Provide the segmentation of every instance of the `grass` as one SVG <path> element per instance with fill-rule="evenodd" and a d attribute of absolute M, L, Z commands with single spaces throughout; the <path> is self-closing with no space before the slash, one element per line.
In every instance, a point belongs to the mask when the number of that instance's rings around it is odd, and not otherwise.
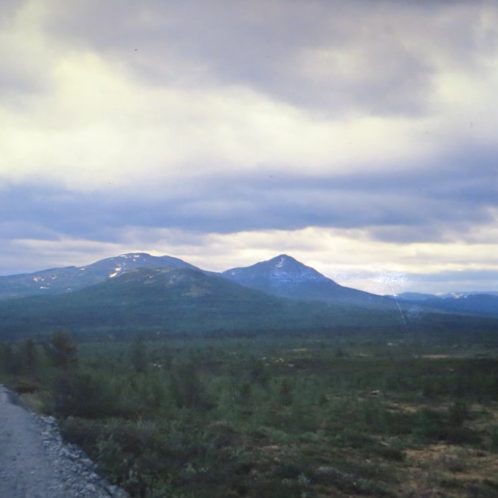
<path fill-rule="evenodd" d="M 58 367 L 40 344 L 31 349 L 21 344 L 1 350 L 0 375 L 36 408 L 58 416 L 65 438 L 82 446 L 110 479 L 126 488 L 133 497 L 217 498 L 222 497 L 284 497 L 373 496 L 414 497 L 422 496 L 475 497 L 498 496 L 498 362 L 489 349 L 479 344 L 457 347 L 431 343 L 392 342 L 352 337 L 276 337 L 253 339 L 225 338 L 149 342 L 80 344 L 76 362 L 66 362 L 58 355 Z M 24 352 L 32 351 L 28 362 Z"/>

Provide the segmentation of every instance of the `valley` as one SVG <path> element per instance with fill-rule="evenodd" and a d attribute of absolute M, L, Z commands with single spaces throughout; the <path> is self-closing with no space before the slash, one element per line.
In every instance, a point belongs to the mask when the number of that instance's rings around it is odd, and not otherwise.
<path fill-rule="evenodd" d="M 177 258 L 131 253 L 80 267 L 71 267 L 0 278 L 0 381 L 18 394 L 24 406 L 55 419 L 65 440 L 83 449 L 97 465 L 98 473 L 134 498 L 312 498 L 366 496 L 414 498 L 422 496 L 493 497 L 498 491 L 498 319 L 486 310 L 496 295 L 464 297 L 461 303 L 483 303 L 481 307 L 447 305 L 457 298 L 427 295 L 379 296 L 343 286 L 289 256 L 281 255 L 255 265 L 219 273 L 205 271 Z"/>

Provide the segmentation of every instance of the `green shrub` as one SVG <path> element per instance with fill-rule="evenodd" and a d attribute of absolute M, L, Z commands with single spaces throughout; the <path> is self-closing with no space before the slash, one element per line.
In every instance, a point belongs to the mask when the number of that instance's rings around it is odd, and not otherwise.
<path fill-rule="evenodd" d="M 30 378 L 22 377 L 15 379 L 11 387 L 14 391 L 20 394 L 30 394 L 39 391 L 41 387 L 40 381 Z"/>
<path fill-rule="evenodd" d="M 69 417 L 61 422 L 60 427 L 62 433 L 66 440 L 67 440 L 82 447 L 87 452 L 91 453 L 97 442 L 100 439 L 102 431 L 102 423 L 97 421 L 90 420 L 73 417 Z"/>
<path fill-rule="evenodd" d="M 190 362 L 185 362 L 173 366 L 170 375 L 170 392 L 178 408 L 207 408 L 211 404 L 208 402 L 206 390 L 199 377 L 196 366 Z"/>
<path fill-rule="evenodd" d="M 55 381 L 53 387 L 53 406 L 56 415 L 65 417 L 70 416 L 89 418 L 95 418 L 111 416 L 116 412 L 116 400 L 113 393 L 102 379 L 98 380 L 89 374 L 77 372 L 58 377 Z"/>
<path fill-rule="evenodd" d="M 490 447 L 492 451 L 498 452 L 498 426 L 495 426 L 491 428 L 490 441 Z"/>

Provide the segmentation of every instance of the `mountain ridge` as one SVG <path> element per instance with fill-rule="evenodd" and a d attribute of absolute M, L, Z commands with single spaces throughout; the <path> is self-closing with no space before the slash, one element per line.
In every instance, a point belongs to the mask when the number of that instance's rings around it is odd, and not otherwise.
<path fill-rule="evenodd" d="M 134 269 L 144 267 L 163 267 L 168 266 L 180 268 L 196 268 L 196 267 L 178 258 L 170 256 L 155 256 L 142 252 L 132 252 L 100 260 L 84 266 L 75 266 L 59 267 L 28 273 L 0 276 L 0 299 L 5 299 L 35 295 L 41 295 L 63 293 L 81 289 L 104 281 L 108 278 L 114 278 L 121 273 Z"/>
<path fill-rule="evenodd" d="M 414 305 L 428 309 L 436 309 L 454 313 L 473 314 L 473 315 L 498 317 L 498 295 L 494 293 L 472 293 L 456 293 L 441 295 L 442 296 L 435 295 L 411 293 L 405 293 L 401 294 L 395 298 L 399 302 L 407 306 Z"/>
<path fill-rule="evenodd" d="M 41 334 L 60 329 L 67 329 L 76 332 L 112 331 L 121 333 L 147 330 L 184 332 L 223 331 L 250 331 L 271 329 L 288 330 L 360 325 L 376 316 L 393 327 L 402 326 L 398 316 L 368 311 L 368 318 L 364 310 L 323 303 L 291 301 L 248 288 L 216 275 L 211 275 L 198 269 L 170 268 L 135 269 L 98 284 L 69 293 L 35 296 L 0 301 L 0 335 L 9 338 L 32 334 Z"/>
<path fill-rule="evenodd" d="M 474 314 L 498 317 L 498 293 L 455 293 L 443 295 L 435 295 L 419 293 L 403 293 L 397 296 L 381 296 L 341 285 L 291 256 L 283 253 L 269 259 L 244 267 L 235 267 L 219 273 L 203 270 L 181 259 L 171 256 L 154 256 L 144 252 L 132 252 L 100 260 L 84 266 L 71 266 L 42 270 L 37 272 L 0 276 L 0 300 L 20 298 L 31 296 L 55 295 L 75 292 L 116 278 L 141 268 L 170 268 L 194 270 L 233 282 L 248 289 L 256 290 L 270 296 L 300 301 L 319 302 L 386 310 L 403 309 L 409 312 L 419 309 L 447 311 L 453 313 Z"/>
<path fill-rule="evenodd" d="M 308 333 L 339 333 L 364 331 L 403 334 L 410 332 L 454 334 L 458 332 L 479 331 L 498 333 L 498 320 L 479 317 L 469 317 L 425 310 L 414 314 L 391 310 L 316 301 L 301 301 L 277 297 L 243 286 L 217 275 L 206 273 L 199 269 L 166 267 L 135 269 L 95 285 L 69 293 L 33 296 L 0 301 L 0 340 L 16 340 L 28 336 L 43 336 L 57 330 L 68 330 L 83 338 L 126 338 L 143 332 L 155 336 L 183 334 L 251 334 L 271 331 Z"/>
<path fill-rule="evenodd" d="M 316 270 L 298 261 L 294 258 L 285 254 L 281 254 L 273 258 L 245 267 L 232 268 L 221 273 L 224 277 L 245 286 L 266 292 L 270 294 L 291 299 L 306 300 L 314 300 L 326 302 L 338 302 L 366 306 L 381 306 L 392 307 L 391 301 L 380 296 L 356 289 L 351 288 L 340 285 L 330 278 L 323 275 Z"/>

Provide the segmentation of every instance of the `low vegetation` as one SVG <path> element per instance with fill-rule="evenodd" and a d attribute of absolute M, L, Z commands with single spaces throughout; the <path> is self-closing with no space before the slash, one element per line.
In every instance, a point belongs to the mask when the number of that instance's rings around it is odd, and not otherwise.
<path fill-rule="evenodd" d="M 224 337 L 147 340 L 138 338 L 131 342 L 75 343 L 69 334 L 60 333 L 47 338 L 0 345 L 0 375 L 2 380 L 20 393 L 34 408 L 58 416 L 65 438 L 82 446 L 110 479 L 127 489 L 133 497 L 203 498 L 238 497 L 305 498 L 337 496 L 373 496 L 414 497 L 424 496 L 487 497 L 498 496 L 498 341 L 473 335 L 448 343 L 447 338 L 389 337 L 355 334 L 291 336 Z"/>

